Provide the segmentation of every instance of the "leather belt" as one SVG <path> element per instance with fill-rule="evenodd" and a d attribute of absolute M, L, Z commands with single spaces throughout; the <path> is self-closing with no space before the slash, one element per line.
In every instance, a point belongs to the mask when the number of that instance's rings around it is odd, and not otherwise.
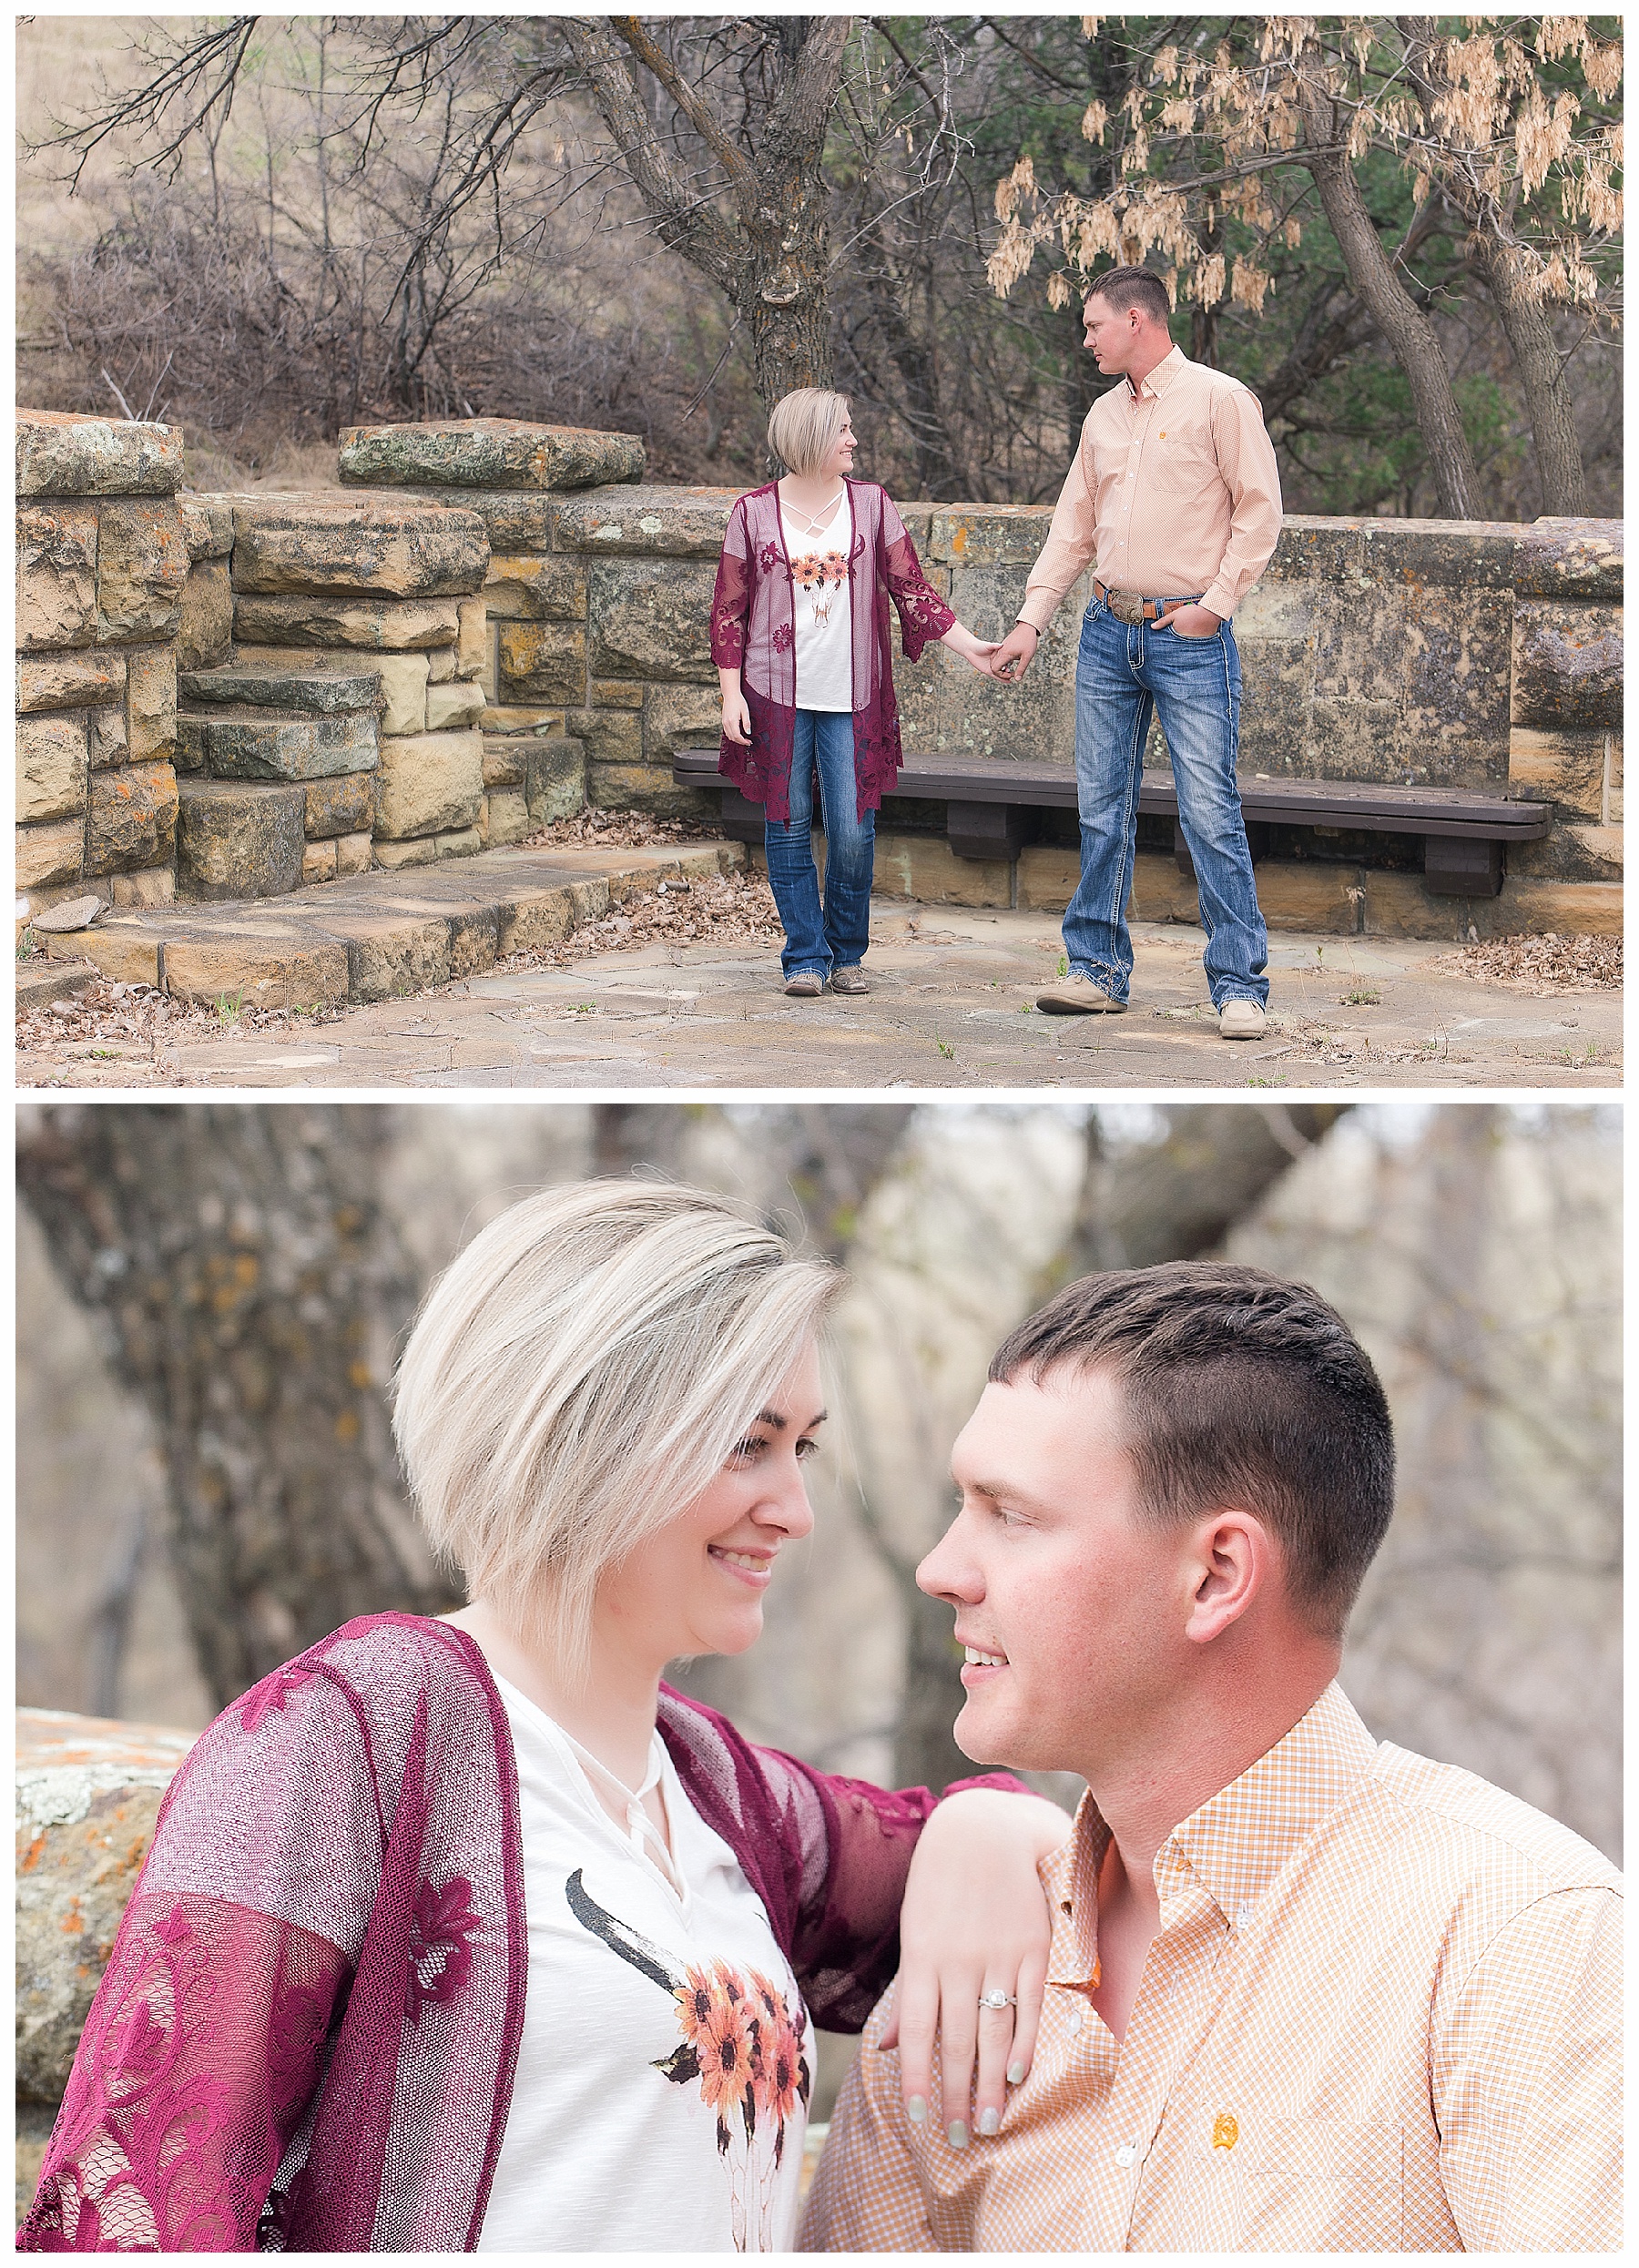
<path fill-rule="evenodd" d="M 1095 596 L 1117 620 L 1130 626 L 1158 620 L 1164 610 L 1162 602 L 1145 600 L 1137 595 L 1110 590 L 1094 579 L 1092 586 Z"/>

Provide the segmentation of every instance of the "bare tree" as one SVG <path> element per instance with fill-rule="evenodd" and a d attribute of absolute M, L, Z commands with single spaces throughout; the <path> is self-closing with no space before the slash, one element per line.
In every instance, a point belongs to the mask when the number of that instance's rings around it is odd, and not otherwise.
<path fill-rule="evenodd" d="M 21 1191 L 44 1229 L 58 1271 L 76 1299 L 106 1319 L 117 1374 L 142 1398 L 153 1419 L 167 1470 L 172 1563 L 204 1676 L 219 1705 L 350 1616 L 387 1608 L 436 1612 L 454 1602 L 433 1568 L 402 1497 L 382 1398 L 396 1335 L 408 1323 L 415 1291 L 376 1187 L 393 1115 L 385 1110 L 300 1104 L 259 1108 L 218 1104 L 42 1108 L 19 1133 Z"/>

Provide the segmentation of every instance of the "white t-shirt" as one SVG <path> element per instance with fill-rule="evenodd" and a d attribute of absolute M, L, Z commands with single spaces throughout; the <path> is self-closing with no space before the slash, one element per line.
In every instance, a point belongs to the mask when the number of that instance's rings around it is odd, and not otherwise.
<path fill-rule="evenodd" d="M 517 1756 L 528 1950 L 524 2016 L 514 2086 L 479 2249 L 488 2251 L 790 2251 L 794 2243 L 814 2035 L 764 1907 L 731 1850 L 690 1805 L 657 1734 L 650 1767 L 663 1795 L 678 1889 L 601 1805 L 569 1735 L 525 1696 L 497 1677 Z"/>
<path fill-rule="evenodd" d="M 780 499 L 781 530 L 792 571 L 795 644 L 796 707 L 801 709 L 851 713 L 853 705 L 850 604 L 847 562 L 853 530 L 846 483 L 834 510 L 821 527 L 799 533 Z"/>

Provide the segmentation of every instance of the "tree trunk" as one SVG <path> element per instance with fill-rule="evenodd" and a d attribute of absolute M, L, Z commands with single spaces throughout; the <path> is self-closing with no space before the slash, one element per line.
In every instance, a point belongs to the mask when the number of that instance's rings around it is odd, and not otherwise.
<path fill-rule="evenodd" d="M 1341 126 L 1326 85 L 1318 50 L 1311 42 L 1298 60 L 1298 83 L 1308 166 L 1357 295 L 1365 304 L 1409 380 L 1418 425 L 1436 482 L 1442 516 L 1469 520 L 1481 516 L 1480 483 L 1444 357 L 1431 323 L 1408 295 L 1382 246 L 1344 148 L 1339 146 Z"/>
<path fill-rule="evenodd" d="M 283 1660 L 355 1614 L 388 1609 L 435 1612 L 453 1602 L 407 1511 L 387 1427 L 383 1389 L 415 1297 L 409 1268 L 376 1195 L 394 1114 L 376 1107 L 204 1105 L 46 1108 L 18 1135 L 19 1180 L 68 1289 L 107 1320 L 117 1373 L 143 1398 L 156 1423 L 168 1478 L 170 1554 L 204 1677 L 222 1706 Z"/>
<path fill-rule="evenodd" d="M 1583 516 L 1587 509 L 1584 469 L 1563 364 L 1545 308 L 1530 293 L 1527 282 L 1529 256 L 1477 222 L 1471 242 L 1473 253 L 1496 305 L 1520 378 L 1532 427 L 1544 514 Z"/>

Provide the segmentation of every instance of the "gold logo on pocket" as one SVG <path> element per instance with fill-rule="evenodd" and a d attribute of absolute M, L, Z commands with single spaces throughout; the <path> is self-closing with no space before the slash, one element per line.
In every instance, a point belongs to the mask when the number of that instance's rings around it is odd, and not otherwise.
<path fill-rule="evenodd" d="M 1218 2114 L 1215 2120 L 1212 2131 L 1211 2142 L 1214 2148 L 1232 2149 L 1238 2139 L 1238 2124 L 1233 2116 L 1227 2114 Z"/>

